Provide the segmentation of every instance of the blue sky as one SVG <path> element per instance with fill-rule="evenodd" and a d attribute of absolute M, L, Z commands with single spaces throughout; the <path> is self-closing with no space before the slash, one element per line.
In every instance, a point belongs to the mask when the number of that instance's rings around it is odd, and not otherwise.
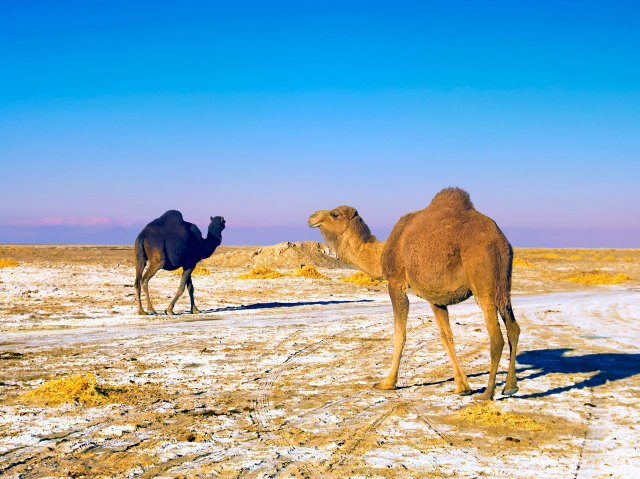
<path fill-rule="evenodd" d="M 169 208 L 180 209 L 186 218 L 204 229 L 210 215 L 226 216 L 225 244 L 255 244 L 321 238 L 305 224 L 310 212 L 343 204 L 355 205 L 374 231 L 383 239 L 400 215 L 424 207 L 438 190 L 451 184 L 468 189 L 477 208 L 497 221 L 515 246 L 640 247 L 640 6 L 635 2 L 345 2 L 114 2 L 10 1 L 0 3 L 0 243 L 131 243 L 143 225 Z"/>

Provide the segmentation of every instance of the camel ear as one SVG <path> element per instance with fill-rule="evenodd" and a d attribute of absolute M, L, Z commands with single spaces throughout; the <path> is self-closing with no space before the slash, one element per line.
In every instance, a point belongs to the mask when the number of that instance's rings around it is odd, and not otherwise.
<path fill-rule="evenodd" d="M 356 216 L 358 216 L 358 211 L 354 208 L 350 207 L 348 211 L 349 213 L 349 219 L 353 219 Z"/>
<path fill-rule="evenodd" d="M 210 217 L 210 221 L 213 221 L 214 218 L 211 216 Z"/>

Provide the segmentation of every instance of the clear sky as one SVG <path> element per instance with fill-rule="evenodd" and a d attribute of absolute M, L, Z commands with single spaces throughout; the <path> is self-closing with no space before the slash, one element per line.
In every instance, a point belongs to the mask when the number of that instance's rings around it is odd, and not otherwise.
<path fill-rule="evenodd" d="M 180 1 L 93 2 L 4 0 L 0 4 L 0 243 L 132 243 L 142 226 L 168 209 L 177 209 L 204 230 L 211 214 L 226 217 L 225 244 L 268 244 L 281 241 L 320 240 L 319 232 L 305 227 L 310 211 L 353 204 L 382 240 L 402 214 L 425 207 L 440 188 L 457 185 L 468 190 L 477 208 L 497 221 L 515 246 L 640 247 L 640 3 L 635 1 L 376 2 Z"/>

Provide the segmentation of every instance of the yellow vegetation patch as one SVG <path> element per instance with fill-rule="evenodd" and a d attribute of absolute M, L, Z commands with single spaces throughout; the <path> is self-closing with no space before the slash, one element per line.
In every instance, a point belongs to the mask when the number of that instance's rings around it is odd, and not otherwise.
<path fill-rule="evenodd" d="M 247 273 L 238 276 L 239 279 L 274 279 L 279 278 L 285 276 L 279 272 L 266 267 L 256 267 Z"/>
<path fill-rule="evenodd" d="M 327 276 L 319 272 L 315 266 L 308 266 L 306 265 L 299 268 L 292 273 L 291 276 L 302 277 L 313 279 L 329 279 Z"/>
<path fill-rule="evenodd" d="M 106 402 L 107 396 L 96 384 L 96 377 L 92 374 L 70 376 L 58 379 L 52 379 L 39 386 L 35 389 L 23 395 L 23 399 L 32 403 L 50 406 L 74 402 L 89 406 L 102 404 Z"/>
<path fill-rule="evenodd" d="M 18 402 L 24 401 L 30 404 L 45 406 L 54 406 L 65 403 L 76 403 L 86 406 L 95 406 L 110 403 L 133 404 L 144 404 L 152 402 L 160 398 L 166 398 L 165 393 L 157 387 L 141 386 L 119 386 L 97 385 L 95 376 L 91 373 L 84 375 L 78 375 L 49 380 L 35 389 L 19 397 Z"/>
<path fill-rule="evenodd" d="M 375 286 L 383 283 L 384 281 L 371 278 L 370 276 L 362 272 L 356 272 L 356 273 L 341 279 L 341 281 L 355 284 L 359 285 L 370 286 Z"/>
<path fill-rule="evenodd" d="M 600 285 L 616 284 L 631 280 L 629 276 L 625 274 L 615 274 L 598 271 L 592 271 L 588 272 L 581 272 L 566 279 L 569 281 L 576 283 Z"/>
<path fill-rule="evenodd" d="M 543 425 L 536 421 L 524 415 L 508 412 L 503 412 L 492 402 L 487 401 L 479 403 L 460 410 L 457 414 L 463 420 L 483 426 L 499 426 L 515 429 L 533 431 L 540 431 L 545 429 Z"/>
<path fill-rule="evenodd" d="M 192 276 L 207 276 L 211 274 L 211 272 L 206 268 L 202 266 L 198 265 L 196 265 L 196 266 L 192 272 Z M 182 275 L 183 271 L 183 268 L 179 268 L 173 272 L 177 274 Z"/>
<path fill-rule="evenodd" d="M 517 257 L 513 259 L 513 267 L 515 267 L 534 268 L 535 267 L 533 264 L 526 260 Z"/>
<path fill-rule="evenodd" d="M 582 259 L 583 258 L 579 255 L 572 255 L 567 258 L 567 259 L 571 261 L 578 261 Z"/>
<path fill-rule="evenodd" d="M 540 256 L 540 258 L 545 259 L 560 259 L 561 257 L 559 254 L 555 253 L 545 253 Z"/>
<path fill-rule="evenodd" d="M 12 258 L 0 258 L 0 268 L 2 268 L 15 267 L 19 265 L 18 261 Z"/>

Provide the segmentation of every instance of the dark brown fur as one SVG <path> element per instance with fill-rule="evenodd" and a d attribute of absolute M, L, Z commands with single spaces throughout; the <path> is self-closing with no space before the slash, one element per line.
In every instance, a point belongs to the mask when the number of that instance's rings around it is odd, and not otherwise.
<path fill-rule="evenodd" d="M 151 303 L 148 287 L 149 280 L 161 269 L 170 270 L 175 270 L 182 267 L 183 271 L 178 291 L 167 309 L 167 314 L 173 314 L 173 307 L 184 291 L 185 285 L 189 291 L 192 313 L 199 312 L 194 302 L 194 291 L 191 274 L 197 263 L 201 260 L 209 257 L 221 243 L 221 234 L 226 225 L 223 217 L 212 217 L 208 229 L 208 234 L 205 239 L 196 225 L 184 221 L 181 212 L 174 210 L 169 210 L 146 226 L 138 236 L 135 243 L 135 262 L 136 266 L 135 291 L 139 314 L 157 314 Z M 141 303 L 141 288 L 145 290 L 148 312 L 145 313 Z"/>

